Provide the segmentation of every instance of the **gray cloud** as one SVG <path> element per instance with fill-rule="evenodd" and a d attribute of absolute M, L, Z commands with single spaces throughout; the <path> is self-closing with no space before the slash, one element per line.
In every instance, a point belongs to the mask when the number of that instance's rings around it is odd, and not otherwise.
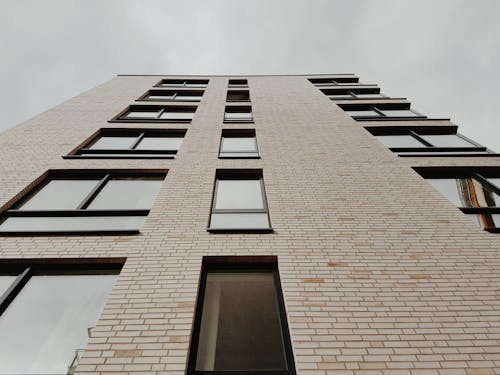
<path fill-rule="evenodd" d="M 498 47 L 500 25 L 497 21 L 500 5 L 497 0 L 481 0 L 473 3 L 459 0 L 431 0 L 337 1 L 333 0 L 275 1 L 270 0 L 234 1 L 165 1 L 27 0 L 3 4 L 0 20 L 1 131 L 8 128 L 120 73 L 155 74 L 237 74 L 358 73 L 363 81 L 379 83 L 386 94 L 409 97 L 416 109 L 429 115 L 451 117 L 464 134 L 500 152 L 500 133 L 495 124 L 496 93 L 494 85 L 499 81 L 500 51 Z"/>

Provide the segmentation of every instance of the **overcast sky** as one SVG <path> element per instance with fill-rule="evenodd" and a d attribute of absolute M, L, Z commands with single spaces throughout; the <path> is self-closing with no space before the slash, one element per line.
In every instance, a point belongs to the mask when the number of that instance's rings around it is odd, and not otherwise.
<path fill-rule="evenodd" d="M 451 117 L 462 133 L 500 153 L 500 125 L 495 117 L 499 105 L 495 88 L 500 82 L 500 0 L 469 1 L 453 0 L 359 0 L 355 1 L 317 0 L 294 1 L 290 0 L 205 0 L 117 1 L 71 0 L 2 0 L 0 18 L 0 84 L 1 132 L 119 74 L 252 74 L 357 73 L 365 83 L 378 83 L 386 95 L 410 98 L 416 110 L 432 116 Z"/>

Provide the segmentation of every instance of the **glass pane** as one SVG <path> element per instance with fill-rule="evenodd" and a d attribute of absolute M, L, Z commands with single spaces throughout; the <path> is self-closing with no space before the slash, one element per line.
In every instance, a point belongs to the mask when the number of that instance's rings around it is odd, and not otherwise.
<path fill-rule="evenodd" d="M 384 98 L 385 96 L 381 94 L 373 93 L 357 93 L 359 94 L 354 94 L 358 97 L 363 99 L 366 98 Z"/>
<path fill-rule="evenodd" d="M 483 185 L 478 181 L 472 178 L 472 181 L 474 188 L 474 194 L 469 194 L 468 199 L 470 202 L 469 206 L 474 207 L 494 207 L 499 206 L 500 201 L 500 197 L 495 193 L 487 187 Z"/>
<path fill-rule="evenodd" d="M 0 318 L 0 374 L 66 374 L 75 354 L 75 350 L 85 348 L 88 340 L 88 329 L 94 327 L 99 317 L 108 295 L 116 279 L 116 275 L 59 275 L 57 276 L 33 276 Z"/>
<path fill-rule="evenodd" d="M 488 180 L 491 184 L 495 185 L 495 186 L 500 188 L 500 178 L 487 178 L 487 182 Z"/>
<path fill-rule="evenodd" d="M 421 135 L 421 137 L 436 147 L 477 147 L 464 139 L 456 135 L 452 134 L 446 135 Z"/>
<path fill-rule="evenodd" d="M 201 100 L 201 96 L 191 95 L 177 95 L 175 99 L 177 101 L 199 101 Z"/>
<path fill-rule="evenodd" d="M 351 95 L 347 94 L 343 94 L 331 95 L 332 94 L 328 95 L 330 99 L 334 100 L 339 99 L 353 99 L 355 98 Z"/>
<path fill-rule="evenodd" d="M 386 146 L 390 148 L 400 148 L 421 147 L 427 147 L 415 138 L 409 135 L 384 135 L 382 136 L 376 136 L 377 139 Z"/>
<path fill-rule="evenodd" d="M 154 201 L 163 181 L 161 180 L 147 180 L 125 179 L 123 180 L 112 180 L 108 182 L 89 206 L 88 209 L 104 210 L 113 209 L 150 209 L 153 205 Z"/>
<path fill-rule="evenodd" d="M 158 114 L 159 110 L 155 110 L 153 111 L 131 111 L 125 116 L 128 118 L 156 118 Z"/>
<path fill-rule="evenodd" d="M 196 371 L 244 371 L 287 370 L 281 327 L 279 309 L 276 297 L 273 274 L 264 272 L 254 273 L 246 272 L 224 273 L 208 272 L 206 281 L 196 365 Z"/>
<path fill-rule="evenodd" d="M 147 216 L 101 216 L 99 217 L 11 217 L 4 221 L 0 226 L 0 232 L 46 232 L 69 231 L 74 232 L 108 230 L 139 230 L 142 226 Z"/>
<path fill-rule="evenodd" d="M 415 113 L 410 110 L 381 110 L 386 116 L 391 117 L 410 117 L 421 116 Z"/>
<path fill-rule="evenodd" d="M 0 275 L 0 296 L 11 286 L 13 282 L 16 278 L 16 276 L 12 276 Z M 0 372 L 1 370 L 1 364 L 0 366 Z"/>
<path fill-rule="evenodd" d="M 18 209 L 21 210 L 61 210 L 76 209 L 83 200 L 92 190 L 97 184 L 98 180 L 51 180 L 51 181 Z"/>
<path fill-rule="evenodd" d="M 98 139 L 94 144 L 89 147 L 91 149 L 117 149 L 121 150 L 130 148 L 130 147 L 137 139 L 137 137 L 110 137 L 106 136 Z"/>
<path fill-rule="evenodd" d="M 239 138 L 233 137 L 222 137 L 222 145 L 221 149 L 226 152 L 235 151 L 256 151 L 256 142 L 254 137 L 243 137 Z"/>
<path fill-rule="evenodd" d="M 353 117 L 379 117 L 380 115 L 380 114 L 372 110 L 356 111 L 352 111 L 346 110 L 345 112 L 349 115 Z"/>
<path fill-rule="evenodd" d="M 249 112 L 226 112 L 225 114 L 225 118 L 228 119 L 252 119 L 252 114 Z"/>
<path fill-rule="evenodd" d="M 428 182 L 443 195 L 455 205 L 459 207 L 463 207 L 464 205 L 462 196 L 459 192 L 460 186 L 460 179 L 455 179 L 449 178 L 451 179 L 427 179 Z"/>
<path fill-rule="evenodd" d="M 193 112 L 163 112 L 161 116 L 159 117 L 162 119 L 180 120 L 185 119 L 192 119 L 193 117 Z"/>
<path fill-rule="evenodd" d="M 216 199 L 215 209 L 260 209 L 264 208 L 262 197 L 261 185 L 260 180 L 218 180 L 217 184 Z"/>
<path fill-rule="evenodd" d="M 141 141 L 136 147 L 136 149 L 143 150 L 178 150 L 182 144 L 183 138 L 181 137 L 176 138 L 172 137 L 144 137 Z"/>
<path fill-rule="evenodd" d="M 499 226 L 500 228 L 500 214 L 492 214 L 491 216 L 494 226 L 498 228 Z"/>
<path fill-rule="evenodd" d="M 173 99 L 173 95 L 166 94 L 164 95 L 154 94 L 156 95 L 149 95 L 148 94 L 147 99 L 152 100 L 171 100 Z"/>
<path fill-rule="evenodd" d="M 270 228 L 268 217 L 267 213 L 228 213 L 226 214 L 212 214 L 211 217 L 210 228 L 219 229 L 266 229 Z"/>

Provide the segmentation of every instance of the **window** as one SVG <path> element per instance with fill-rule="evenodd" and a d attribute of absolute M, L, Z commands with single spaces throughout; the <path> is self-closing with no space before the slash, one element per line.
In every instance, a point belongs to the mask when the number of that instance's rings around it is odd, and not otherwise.
<path fill-rule="evenodd" d="M 245 373 L 279 375 L 295 374 L 295 369 L 279 276 L 276 257 L 204 257 L 201 280 L 187 374 L 191 375 L 212 374 L 241 374 Z"/>
<path fill-rule="evenodd" d="M 199 102 L 202 98 L 204 92 L 201 90 L 164 90 L 154 89 L 148 91 L 137 100 L 142 101 L 188 101 Z"/>
<path fill-rule="evenodd" d="M 226 101 L 229 102 L 246 102 L 250 101 L 250 95 L 248 90 L 228 90 L 227 95 Z"/>
<path fill-rule="evenodd" d="M 107 259 L 105 264 L 95 263 L 100 260 L 65 259 L 63 264 L 56 264 L 57 260 L 49 259 L 25 261 L 11 260 L 0 260 L 0 288 L 10 291 L 0 297 L 0 374 L 18 375 L 33 374 L 68 374 L 75 370 L 80 354 L 84 349 L 116 280 L 124 259 Z"/>
<path fill-rule="evenodd" d="M 137 233 L 148 215 L 167 172 L 149 172 L 94 170 L 53 170 L 48 172 L 46 177 L 31 190 L 8 209 L 1 213 L 0 233 L 4 234 L 15 233 L 85 233 L 89 232 L 110 233 L 122 232 L 127 233 Z"/>
<path fill-rule="evenodd" d="M 247 79 L 229 79 L 228 83 L 228 87 L 231 88 L 244 88 L 248 87 L 248 83 Z"/>
<path fill-rule="evenodd" d="M 167 129 L 138 129 L 116 128 L 114 129 L 102 129 L 83 145 L 75 151 L 71 153 L 66 158 L 82 157 L 89 158 L 174 158 L 182 143 L 186 130 Z"/>
<path fill-rule="evenodd" d="M 209 80 L 205 79 L 164 79 L 155 85 L 157 87 L 179 87 L 200 88 L 206 88 L 208 84 Z"/>
<path fill-rule="evenodd" d="M 431 167 L 414 169 L 421 175 L 437 190 L 456 206 L 466 214 L 478 225 L 491 232 L 500 232 L 500 170 L 493 168 L 472 168 L 450 167 L 447 168 Z"/>
<path fill-rule="evenodd" d="M 253 122 L 253 116 L 251 106 L 226 106 L 224 116 L 224 123 L 228 123 Z"/>
<path fill-rule="evenodd" d="M 351 100 L 356 99 L 377 99 L 386 98 L 388 97 L 380 93 L 380 89 L 376 88 L 362 88 L 358 89 L 352 89 L 348 90 L 342 89 L 321 89 L 322 92 L 332 100 L 351 99 Z"/>
<path fill-rule="evenodd" d="M 208 231 L 231 231 L 235 230 L 267 232 L 272 230 L 269 217 L 262 175 L 262 171 L 249 169 L 237 170 L 221 170 L 217 170 L 216 177 L 210 222 Z"/>
<path fill-rule="evenodd" d="M 466 156 L 475 155 L 491 155 L 491 152 L 486 148 L 461 135 L 456 133 L 456 127 L 441 127 L 437 126 L 427 127 L 402 127 L 392 126 L 390 127 L 367 127 L 366 129 L 373 135 L 383 144 L 394 152 L 401 156 L 457 156 L 462 155 Z"/>
<path fill-rule="evenodd" d="M 222 133 L 219 157 L 222 158 L 258 158 L 259 155 L 255 133 L 255 129 L 223 129 Z"/>
<path fill-rule="evenodd" d="M 418 119 L 424 119 L 427 117 L 409 108 L 409 104 L 389 104 L 385 103 L 383 104 L 378 104 L 375 106 L 370 105 L 346 104 L 339 104 L 340 107 L 349 115 L 355 119 L 360 120 L 375 120 L 388 119 L 393 120 L 413 118 Z"/>
<path fill-rule="evenodd" d="M 148 105 L 132 105 L 123 111 L 109 122 L 161 122 L 177 122 L 182 123 L 191 122 L 197 107 L 195 106 L 170 106 Z"/>
<path fill-rule="evenodd" d="M 358 78 L 357 77 L 349 76 L 351 77 L 347 77 L 325 78 L 312 78 L 308 80 L 314 85 L 318 87 L 325 86 L 330 86 L 335 85 L 333 86 L 352 85 L 357 85 L 361 84 Z"/>

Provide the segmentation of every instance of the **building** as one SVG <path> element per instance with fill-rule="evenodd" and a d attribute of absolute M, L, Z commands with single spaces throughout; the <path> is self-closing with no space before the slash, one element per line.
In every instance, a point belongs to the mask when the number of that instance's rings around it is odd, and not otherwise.
<path fill-rule="evenodd" d="M 0 253 L 0 374 L 195 374 L 271 374 L 336 375 L 343 374 L 480 375 L 500 373 L 500 234 L 495 233 L 500 225 L 500 156 L 457 133 L 457 127 L 448 119 L 429 118 L 413 110 L 406 99 L 386 97 L 375 84 L 362 84 L 354 74 L 334 75 L 262 76 L 119 76 L 52 109 L 0 135 L 1 200 Z"/>

